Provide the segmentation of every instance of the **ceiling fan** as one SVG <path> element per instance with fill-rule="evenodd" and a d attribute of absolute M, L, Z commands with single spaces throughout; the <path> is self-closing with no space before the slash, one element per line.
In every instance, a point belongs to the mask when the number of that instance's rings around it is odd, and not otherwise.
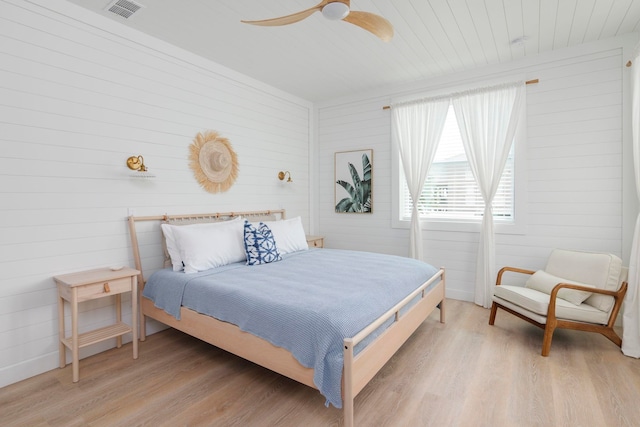
<path fill-rule="evenodd" d="M 303 20 L 317 11 L 321 11 L 324 17 L 331 20 L 342 20 L 360 27 L 372 33 L 384 41 L 390 41 L 394 33 L 393 27 L 388 20 L 378 15 L 367 12 L 350 10 L 350 0 L 323 0 L 318 4 L 311 8 L 289 15 L 271 19 L 252 21 L 240 21 L 248 24 L 266 26 L 278 26 L 291 24 Z"/>

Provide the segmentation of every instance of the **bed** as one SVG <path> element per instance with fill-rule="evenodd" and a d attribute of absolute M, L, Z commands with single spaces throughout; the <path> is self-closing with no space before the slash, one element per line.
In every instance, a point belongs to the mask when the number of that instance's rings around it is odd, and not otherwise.
<path fill-rule="evenodd" d="M 411 259 L 378 254 L 326 249 L 313 249 L 284 251 L 278 262 L 266 262 L 261 265 L 248 266 L 246 261 L 221 263 L 214 268 L 182 261 L 183 271 L 174 271 L 157 237 L 167 230 L 163 224 L 224 223 L 225 228 L 238 218 L 246 219 L 245 227 L 263 222 L 271 226 L 275 238 L 286 248 L 289 244 L 280 224 L 291 224 L 293 220 L 286 220 L 284 210 L 128 217 L 135 266 L 140 272 L 142 317 L 140 336 L 143 342 L 146 336 L 146 318 L 151 318 L 318 390 L 326 397 L 327 403 L 343 409 L 345 426 L 354 426 L 354 398 L 437 306 L 440 310 L 440 321 L 444 322 L 445 271 Z M 347 286 L 343 283 L 358 281 L 343 278 L 352 269 L 360 283 Z M 186 228 L 173 228 L 174 232 L 185 233 Z M 196 270 L 188 271 L 188 265 L 196 265 Z M 275 335 L 278 330 L 284 331 L 284 337 Z M 189 227 L 192 233 L 198 227 Z M 285 301 L 288 295 L 293 301 Z"/>

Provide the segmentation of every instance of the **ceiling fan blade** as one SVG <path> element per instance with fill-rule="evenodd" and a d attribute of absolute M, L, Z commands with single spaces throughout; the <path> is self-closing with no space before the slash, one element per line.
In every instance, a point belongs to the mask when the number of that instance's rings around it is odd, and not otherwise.
<path fill-rule="evenodd" d="M 372 13 L 361 11 L 351 11 L 343 20 L 360 27 L 370 32 L 386 42 L 391 40 L 394 34 L 394 29 L 390 22 L 386 19 L 378 15 Z"/>
<path fill-rule="evenodd" d="M 323 0 L 317 5 L 309 9 L 305 10 L 292 14 L 276 18 L 268 19 L 264 20 L 250 21 L 243 20 L 240 22 L 254 25 L 267 26 L 279 26 L 286 25 L 301 21 L 317 11 L 321 11 L 324 6 L 328 3 L 328 0 Z"/>

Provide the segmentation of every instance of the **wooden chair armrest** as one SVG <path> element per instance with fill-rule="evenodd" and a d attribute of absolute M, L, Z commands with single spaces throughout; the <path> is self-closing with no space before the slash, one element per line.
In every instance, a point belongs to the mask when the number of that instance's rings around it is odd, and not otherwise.
<path fill-rule="evenodd" d="M 619 298 L 622 291 L 626 292 L 627 282 L 623 282 L 619 290 L 615 291 L 606 290 L 598 288 L 566 283 L 558 283 L 552 290 L 550 297 L 555 298 L 559 290 L 563 288 L 572 289 L 605 295 L 611 296 L 615 298 Z"/>
<path fill-rule="evenodd" d="M 496 286 L 497 286 L 501 285 L 502 277 L 505 272 L 512 272 L 524 274 L 532 275 L 536 272 L 532 270 L 518 268 L 514 267 L 508 267 L 508 266 L 500 269 L 497 276 L 496 282 Z"/>
<path fill-rule="evenodd" d="M 612 291 L 596 288 L 574 284 L 562 283 L 557 284 L 551 291 L 547 319 L 550 319 L 555 322 L 556 300 L 558 291 L 563 288 L 572 289 L 606 295 L 612 296 L 615 302 L 614 307 L 610 316 L 610 322 L 616 317 L 621 305 L 623 299 L 626 293 L 628 284 L 625 280 L 617 291 Z"/>

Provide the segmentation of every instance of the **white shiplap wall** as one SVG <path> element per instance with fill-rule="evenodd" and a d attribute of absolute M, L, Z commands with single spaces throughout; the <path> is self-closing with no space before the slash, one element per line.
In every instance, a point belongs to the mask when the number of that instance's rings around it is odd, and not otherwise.
<path fill-rule="evenodd" d="M 623 51 L 635 42 L 636 37 L 626 37 L 568 49 L 495 67 L 450 76 L 416 86 L 359 98 L 328 102 L 318 107 L 319 151 L 319 226 L 327 247 L 358 249 L 408 256 L 409 230 L 391 227 L 392 174 L 391 119 L 389 111 L 381 108 L 395 98 L 418 97 L 434 92 L 453 91 L 480 82 L 510 76 L 528 79 L 540 78 L 540 84 L 527 86 L 527 137 L 523 159 L 526 170 L 526 192 L 515 196 L 525 198 L 526 221 L 522 234 L 497 234 L 497 268 L 504 265 L 541 268 L 550 250 L 555 247 L 611 252 L 623 257 L 629 246 L 622 234 L 632 234 L 632 230 L 625 230 L 625 199 L 629 194 L 632 166 L 629 160 L 630 141 L 623 126 L 629 127 L 626 94 L 629 90 Z M 447 267 L 447 295 L 454 298 L 473 301 L 478 232 L 424 230 L 425 260 L 435 265 Z M 334 214 L 334 152 L 373 148 L 373 214 Z M 628 217 L 635 217 L 635 201 L 626 208 Z"/>
<path fill-rule="evenodd" d="M 119 24 L 60 0 L 27 2 L 16 0 L 1 0 L 0 11 L 0 387 L 58 366 L 56 293 L 52 275 L 111 265 L 133 264 L 125 218 L 131 210 L 137 215 L 286 208 L 289 217 L 301 215 L 306 228 L 310 222 L 309 161 L 312 105 Z M 240 173 L 235 185 L 226 193 L 213 195 L 200 188 L 188 167 L 188 147 L 195 134 L 211 128 L 229 138 L 239 157 Z M 105 299 L 86 303 L 81 308 L 80 331 L 109 324 L 114 319 L 112 303 Z M 157 177 L 151 180 L 131 179 L 125 164 L 127 156 L 142 154 L 148 167 Z M 290 170 L 295 184 L 284 185 L 275 178 L 281 169 Z M 82 350 L 81 357 L 114 346 L 114 340 Z"/>

